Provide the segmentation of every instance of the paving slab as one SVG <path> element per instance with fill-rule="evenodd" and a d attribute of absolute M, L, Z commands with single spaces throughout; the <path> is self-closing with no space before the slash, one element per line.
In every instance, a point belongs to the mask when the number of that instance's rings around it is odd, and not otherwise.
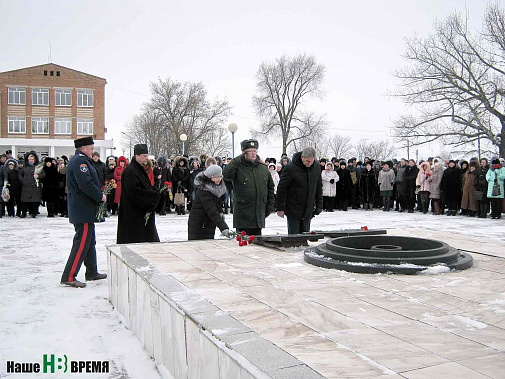
<path fill-rule="evenodd" d="M 236 241 L 224 240 L 194 241 L 172 243 L 128 245 L 129 249 L 146 261 L 161 273 L 153 276 L 154 281 L 174 298 L 181 297 L 187 306 L 192 298 L 181 289 L 186 288 L 206 299 L 205 312 L 195 311 L 192 317 L 233 349 L 254 358 L 254 364 L 273 378 L 386 378 L 456 377 L 460 378 L 503 377 L 505 344 L 505 249 L 497 243 L 487 243 L 462 235 L 454 236 L 441 232 L 430 232 L 430 238 L 438 239 L 458 248 L 472 248 L 475 265 L 468 270 L 430 275 L 359 274 L 313 266 L 303 261 L 303 248 L 276 249 L 257 245 L 239 247 Z M 425 230 L 409 228 L 408 235 L 424 237 Z M 404 234 L 406 230 L 389 230 L 389 234 Z M 172 279 L 164 282 L 163 274 Z"/>

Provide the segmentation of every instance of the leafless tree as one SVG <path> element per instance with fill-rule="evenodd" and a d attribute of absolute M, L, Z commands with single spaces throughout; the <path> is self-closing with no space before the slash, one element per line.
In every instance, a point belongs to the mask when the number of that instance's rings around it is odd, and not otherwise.
<path fill-rule="evenodd" d="M 362 139 L 355 145 L 355 151 L 358 159 L 362 160 L 366 157 L 381 161 L 393 158 L 396 152 L 396 149 L 392 140 L 369 141 L 366 139 Z"/>
<path fill-rule="evenodd" d="M 184 133 L 188 136 L 185 142 L 185 153 L 193 154 L 221 152 L 229 149 L 230 141 L 226 138 L 226 133 L 223 124 L 229 115 L 231 110 L 229 103 L 225 100 L 216 100 L 211 103 L 207 98 L 207 93 L 202 83 L 181 83 L 168 79 L 164 80 L 160 79 L 156 82 L 150 83 L 152 98 L 144 106 L 141 112 L 132 118 L 127 127 L 129 134 L 134 138 L 136 143 L 141 142 L 148 144 L 153 155 L 163 155 L 172 156 L 182 153 L 182 142 L 179 137 Z"/>
<path fill-rule="evenodd" d="M 324 124 L 324 118 L 306 110 L 304 102 L 309 97 L 322 98 L 321 86 L 324 76 L 325 69 L 323 65 L 317 64 L 313 56 L 303 54 L 295 57 L 283 56 L 273 62 L 265 62 L 261 64 L 256 75 L 257 81 L 257 93 L 253 98 L 253 105 L 262 120 L 260 128 L 256 131 L 255 135 L 265 138 L 282 138 L 283 153 L 286 153 L 289 146 L 299 140 L 308 139 L 319 132 Z"/>
<path fill-rule="evenodd" d="M 467 145 L 487 140 L 501 156 L 505 156 L 505 115 L 504 111 L 505 79 L 505 12 L 496 5 L 489 5 L 485 17 L 483 31 L 475 36 L 470 33 L 466 19 L 457 13 L 450 15 L 445 21 L 435 23 L 435 33 L 427 38 L 415 37 L 407 39 L 405 57 L 410 65 L 393 73 L 400 81 L 399 89 L 392 95 L 399 97 L 407 104 L 418 110 L 415 115 L 403 115 L 394 121 L 394 133 L 399 142 L 408 140 L 412 146 L 439 140 L 445 144 L 464 150 Z"/>
<path fill-rule="evenodd" d="M 348 158 L 352 153 L 352 141 L 351 137 L 347 136 L 343 136 L 338 134 L 334 134 L 330 139 L 325 141 L 328 146 L 328 152 L 327 154 L 337 158 Z"/>

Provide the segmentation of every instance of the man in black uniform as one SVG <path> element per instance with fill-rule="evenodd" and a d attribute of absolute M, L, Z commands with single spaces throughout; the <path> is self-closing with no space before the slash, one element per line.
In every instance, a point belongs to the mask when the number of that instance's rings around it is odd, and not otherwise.
<path fill-rule="evenodd" d="M 76 152 L 69 162 L 66 171 L 66 178 L 69 220 L 74 226 L 76 232 L 73 241 L 73 245 L 61 279 L 61 284 L 79 288 L 85 287 L 87 285 L 75 279 L 83 262 L 86 267 L 86 281 L 104 279 L 108 276 L 97 272 L 96 246 L 94 222 L 97 222 L 96 216 L 98 204 L 106 201 L 106 196 L 102 194 L 99 180 L 96 169 L 91 158 L 94 150 L 94 144 L 92 136 L 74 140 Z"/>

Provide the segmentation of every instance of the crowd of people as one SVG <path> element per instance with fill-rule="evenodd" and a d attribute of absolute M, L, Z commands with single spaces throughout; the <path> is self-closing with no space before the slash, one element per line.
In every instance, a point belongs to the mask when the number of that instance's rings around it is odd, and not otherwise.
<path fill-rule="evenodd" d="M 114 215 L 118 216 L 117 243 L 159 242 L 154 215 L 165 215 L 173 211 L 180 216 L 188 212 L 188 240 L 213 238 L 217 227 L 226 238 L 234 236 L 222 214 L 233 213 L 233 227 L 245 235 L 260 235 L 270 214 L 277 212 L 278 217 L 287 218 L 288 234 L 309 232 L 311 220 L 322 212 L 347 211 L 349 207 L 353 209 L 416 212 L 442 214 L 486 218 L 490 210 L 492 219 L 499 219 L 505 210 L 504 190 L 505 172 L 503 159 L 495 158 L 491 160 L 471 158 L 469 162 L 434 158 L 419 162 L 404 159 L 379 162 L 366 157 L 362 162 L 355 159 L 317 159 L 315 149 L 308 147 L 289 158 L 283 154 L 278 163 L 275 158 L 259 159 L 257 139 L 241 141 L 242 154 L 236 157 L 209 157 L 203 154 L 198 157 L 178 156 L 172 159 L 161 155 L 156 160 L 148 155 L 148 147 L 144 144 L 135 145 L 132 159 L 110 156 L 102 162 L 91 137 L 74 140 L 76 151 L 72 157 L 44 158 L 42 163 L 34 150 L 15 160 L 10 151 L 0 157 L 0 181 L 3 185 L 0 216 L 37 217 L 41 204 L 47 207 L 47 217 L 68 217 L 76 231 L 71 252 L 61 279 L 62 284 L 80 288 L 86 285 L 75 279 L 82 262 L 86 267 L 86 280 L 99 280 L 108 277 L 97 271 L 94 224 Z"/>
<path fill-rule="evenodd" d="M 425 214 L 429 212 L 435 215 L 446 214 L 450 216 L 461 215 L 484 218 L 491 212 L 491 218 L 500 218 L 505 206 L 503 202 L 503 182 L 505 175 L 503 159 L 493 158 L 490 163 L 487 158 L 473 158 L 469 161 L 445 160 L 433 158 L 417 163 L 411 159 L 394 160 L 381 162 L 366 158 L 362 161 L 355 159 L 320 158 L 319 162 L 321 171 L 323 204 L 322 209 L 327 212 L 346 211 L 350 208 L 356 209 L 407 212 L 412 213 L 416 210 Z M 51 158 L 46 156 L 41 163 L 37 153 L 32 151 L 17 159 L 12 158 L 11 152 L 7 151 L 0 159 L 0 181 L 9 191 L 9 200 L 0 200 L 0 216 L 35 217 L 39 214 L 38 208 L 41 204 L 47 206 L 47 217 L 67 217 L 66 176 L 67 157 Z M 232 161 L 232 157 L 209 157 L 202 153 L 199 157 L 178 156 L 172 159 L 162 155 L 156 159 L 149 159 L 144 167 L 154 187 L 160 189 L 168 182 L 170 186 L 161 193 L 156 209 L 156 214 L 163 215 L 174 212 L 181 216 L 192 209 L 198 186 L 197 175 L 213 164 L 225 169 Z M 103 162 L 98 152 L 94 152 L 92 159 L 95 165 L 102 188 L 112 180 L 116 185 L 107 196 L 107 211 L 104 216 L 116 215 L 120 206 L 122 173 L 130 161 L 125 157 L 108 156 Z M 283 171 L 292 160 L 285 155 L 281 159 L 267 158 L 259 162 L 267 166 L 272 178 L 275 195 Z M 221 200 L 221 213 L 233 213 L 232 185 L 227 185 Z M 493 187 L 497 192 L 493 196 Z"/>

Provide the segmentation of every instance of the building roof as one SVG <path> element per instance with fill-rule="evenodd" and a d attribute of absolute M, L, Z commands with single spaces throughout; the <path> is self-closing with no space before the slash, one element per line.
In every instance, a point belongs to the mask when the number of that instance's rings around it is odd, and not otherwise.
<path fill-rule="evenodd" d="M 67 70 L 72 71 L 79 74 L 84 75 L 95 78 L 101 80 L 106 81 L 106 79 L 104 78 L 93 75 L 80 71 L 63 66 L 53 63 L 48 63 L 44 64 L 33 66 L 18 69 L 1 72 L 0 71 L 0 75 L 5 74 L 17 72 L 37 68 L 43 68 L 45 67 L 50 68 L 50 67 L 63 69 Z"/>

